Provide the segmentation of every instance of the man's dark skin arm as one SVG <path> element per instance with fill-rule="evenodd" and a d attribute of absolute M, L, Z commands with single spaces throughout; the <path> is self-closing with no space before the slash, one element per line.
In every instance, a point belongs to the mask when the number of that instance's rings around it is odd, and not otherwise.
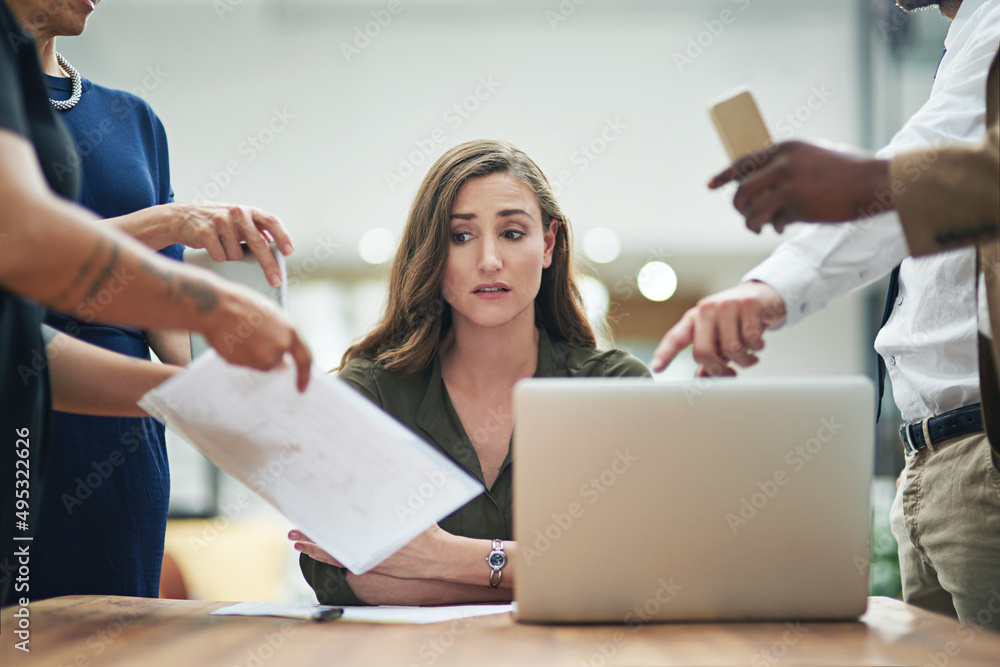
<path fill-rule="evenodd" d="M 758 234 L 766 223 L 772 223 L 780 233 L 787 224 L 800 221 L 821 222 L 843 222 L 859 219 L 892 207 L 893 197 L 887 160 L 868 158 L 829 150 L 799 141 L 790 141 L 771 147 L 766 153 L 743 158 L 711 179 L 708 187 L 716 189 L 734 180 L 742 180 L 734 199 L 734 205 L 745 218 L 747 227 Z"/>

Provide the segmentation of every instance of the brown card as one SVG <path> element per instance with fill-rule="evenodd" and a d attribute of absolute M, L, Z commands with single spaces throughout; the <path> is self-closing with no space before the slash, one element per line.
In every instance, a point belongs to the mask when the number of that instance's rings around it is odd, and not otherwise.
<path fill-rule="evenodd" d="M 744 89 L 711 107 L 711 116 L 730 158 L 733 162 L 753 152 L 769 146 L 772 142 L 769 133 L 751 93 Z"/>

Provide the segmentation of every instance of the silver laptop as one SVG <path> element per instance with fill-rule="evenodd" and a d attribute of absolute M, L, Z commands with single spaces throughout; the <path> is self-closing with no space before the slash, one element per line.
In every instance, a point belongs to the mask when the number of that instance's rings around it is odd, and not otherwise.
<path fill-rule="evenodd" d="M 517 619 L 532 622 L 604 622 L 640 625 L 649 621 L 855 619 L 865 611 L 869 582 L 870 489 L 873 465 L 874 389 L 865 377 L 756 380 L 745 379 L 663 383 L 640 379 L 528 379 L 515 387 L 514 470 L 514 536 L 517 543 L 515 598 Z"/>
<path fill-rule="evenodd" d="M 184 248 L 182 262 L 210 270 L 223 278 L 240 284 L 255 290 L 266 296 L 287 311 L 287 270 L 284 257 L 273 242 L 268 244 L 270 250 L 278 265 L 281 277 L 281 285 L 276 288 L 269 284 L 263 270 L 253 254 L 243 244 L 244 255 L 240 260 L 216 262 L 205 249 Z M 192 332 L 190 336 L 192 358 L 195 358 L 210 347 L 205 339 L 199 334 Z"/>

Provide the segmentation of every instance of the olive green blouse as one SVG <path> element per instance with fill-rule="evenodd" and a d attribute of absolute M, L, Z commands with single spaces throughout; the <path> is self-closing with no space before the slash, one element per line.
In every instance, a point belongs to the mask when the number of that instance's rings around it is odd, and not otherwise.
<path fill-rule="evenodd" d="M 352 359 L 338 375 L 403 424 L 439 450 L 483 484 L 484 492 L 438 523 L 441 528 L 453 534 L 480 539 L 512 539 L 512 491 L 511 456 L 509 450 L 492 488 L 486 489 L 479 459 L 450 400 L 442 376 L 440 359 L 436 355 L 433 362 L 426 370 L 410 375 L 397 375 L 368 360 Z M 621 350 L 602 351 L 576 346 L 564 341 L 553 341 L 544 330 L 539 329 L 538 356 L 535 377 L 590 377 L 649 376 L 650 372 L 640 360 Z M 314 590 L 320 603 L 338 605 L 362 605 L 346 582 L 346 570 L 318 562 L 303 554 L 300 559 L 300 566 L 307 581 Z"/>

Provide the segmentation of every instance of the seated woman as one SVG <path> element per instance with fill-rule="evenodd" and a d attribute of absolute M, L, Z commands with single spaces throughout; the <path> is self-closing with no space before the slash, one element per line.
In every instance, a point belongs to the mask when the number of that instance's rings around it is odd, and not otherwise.
<path fill-rule="evenodd" d="M 341 605 L 374 604 L 418 605 L 511 600 L 514 576 L 511 516 L 512 388 L 517 381 L 526 377 L 649 376 L 646 366 L 625 351 L 597 351 L 594 334 L 584 316 L 572 266 L 569 223 L 556 202 L 549 183 L 537 165 L 523 151 L 504 141 L 473 141 L 451 149 L 434 164 L 418 191 L 391 271 L 388 302 L 383 319 L 364 340 L 346 351 L 339 375 L 481 482 L 485 492 L 440 522 L 370 572 L 357 577 L 298 531 L 288 534 L 302 554 L 301 569 L 321 603 Z M 486 561 L 493 549 L 506 551 L 506 565 L 497 572 Z"/>

